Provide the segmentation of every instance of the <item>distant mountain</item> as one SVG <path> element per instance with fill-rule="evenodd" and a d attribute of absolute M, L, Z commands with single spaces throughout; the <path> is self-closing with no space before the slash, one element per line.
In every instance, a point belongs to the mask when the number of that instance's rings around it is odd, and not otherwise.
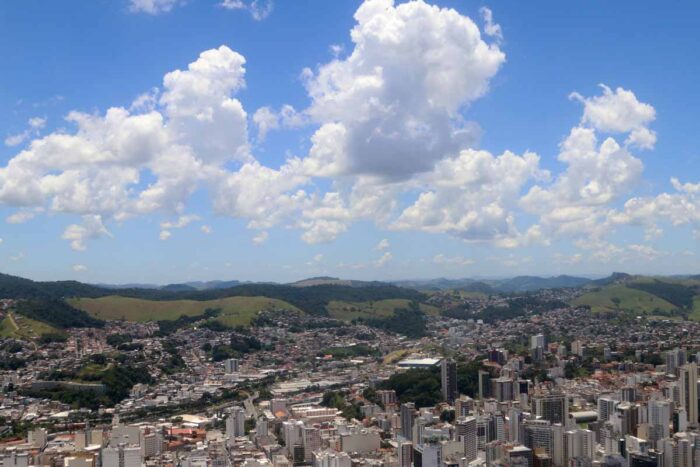
<path fill-rule="evenodd" d="M 119 290 L 122 289 L 158 289 L 162 287 L 156 284 L 142 283 L 136 283 L 116 284 L 100 283 L 90 284 L 100 288 Z"/>
<path fill-rule="evenodd" d="M 187 284 L 169 284 L 158 288 L 160 290 L 172 292 L 189 292 L 199 290 L 194 287 Z"/>
<path fill-rule="evenodd" d="M 230 288 L 244 283 L 236 280 L 223 281 L 221 280 L 214 280 L 212 281 L 194 281 L 182 283 L 177 283 L 162 285 L 143 283 L 111 284 L 101 283 L 93 284 L 94 286 L 105 289 L 121 290 L 128 289 L 144 289 L 161 290 L 175 292 L 209 290 Z"/>
<path fill-rule="evenodd" d="M 324 285 L 333 285 L 353 287 L 376 287 L 390 285 L 388 282 L 374 281 L 363 281 L 342 279 L 334 277 L 325 276 L 313 277 L 287 284 L 294 287 L 308 287 Z"/>
<path fill-rule="evenodd" d="M 628 282 L 636 277 L 626 273 L 620 272 L 613 272 L 610 276 L 596 280 L 590 281 L 590 285 L 595 286 L 603 286 L 613 284 L 623 284 Z"/>
<path fill-rule="evenodd" d="M 184 283 L 170 284 L 160 287 L 161 290 L 176 291 L 195 291 L 225 289 L 237 286 L 242 284 L 242 282 L 235 280 L 224 281 L 220 280 L 214 280 L 212 281 L 193 281 Z"/>
<path fill-rule="evenodd" d="M 485 282 L 467 278 L 461 279 L 453 279 L 439 278 L 428 280 L 409 280 L 392 282 L 393 284 L 402 287 L 411 288 L 422 291 L 456 290 L 466 292 L 496 293 L 495 289 Z"/>
<path fill-rule="evenodd" d="M 403 281 L 394 282 L 395 285 L 412 288 L 423 291 L 456 290 L 467 292 L 498 293 L 512 293 L 533 291 L 543 289 L 568 288 L 582 287 L 592 281 L 586 278 L 563 275 L 553 277 L 521 276 L 507 279 L 491 280 L 478 280 L 466 278 L 462 279 L 448 279 L 442 278 L 429 280 Z"/>
<path fill-rule="evenodd" d="M 487 281 L 487 283 L 499 291 L 508 293 L 517 292 L 525 292 L 546 289 L 569 288 L 574 288 L 581 287 L 591 282 L 591 280 L 586 278 L 564 275 L 549 277 L 527 276 L 519 276 L 509 279 L 501 281 Z"/>
<path fill-rule="evenodd" d="M 327 315 L 326 305 L 332 301 L 359 302 L 368 302 L 389 299 L 402 299 L 419 302 L 425 301 L 425 295 L 417 291 L 384 283 L 352 281 L 352 286 L 337 284 L 321 284 L 302 287 L 281 284 L 259 283 L 247 283 L 225 288 L 212 288 L 198 291 L 188 284 L 170 286 L 176 290 L 135 288 L 123 289 L 105 288 L 73 281 L 61 281 L 41 282 L 4 274 L 0 274 L 0 298 L 31 299 L 46 305 L 41 310 L 50 315 L 49 302 L 69 298 L 96 298 L 115 295 L 156 301 L 171 300 L 190 300 L 203 301 L 231 297 L 266 297 L 287 302 L 310 314 Z"/>

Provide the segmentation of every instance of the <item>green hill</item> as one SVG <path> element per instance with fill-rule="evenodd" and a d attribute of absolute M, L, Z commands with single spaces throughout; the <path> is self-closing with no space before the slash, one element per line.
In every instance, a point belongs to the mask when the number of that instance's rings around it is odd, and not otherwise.
<path fill-rule="evenodd" d="M 595 312 L 629 311 L 640 314 L 657 314 L 670 317 L 687 318 L 693 320 L 700 320 L 700 282 L 690 277 L 676 276 L 667 277 L 657 276 L 634 276 L 622 273 L 616 273 L 608 278 L 602 279 L 589 284 L 589 291 L 573 301 L 573 305 L 588 305 Z"/>
<path fill-rule="evenodd" d="M 623 285 L 616 284 L 597 289 L 595 289 L 576 298 L 572 303 L 576 306 L 590 306 L 591 310 L 595 312 L 626 311 L 630 311 L 642 314 L 652 314 L 658 310 L 665 312 L 674 312 L 677 308 L 672 304 L 665 300 L 650 293 Z"/>
<path fill-rule="evenodd" d="M 177 301 L 181 300 L 200 301 L 207 301 L 233 297 L 267 297 L 284 301 L 309 314 L 327 316 L 326 306 L 333 300 L 344 301 L 371 301 L 398 298 L 419 301 L 425 300 L 425 295 L 413 290 L 380 283 L 368 283 L 354 286 L 334 284 L 325 284 L 300 287 L 288 285 L 261 283 L 236 285 L 232 287 L 203 290 L 184 290 L 174 291 L 158 289 L 143 289 L 135 288 L 118 290 L 95 286 L 73 281 L 39 282 L 10 275 L 0 274 L 0 298 L 31 299 L 46 301 L 54 301 L 69 298 L 99 298 L 117 295 L 124 297 L 157 301 Z"/>
<path fill-rule="evenodd" d="M 45 334 L 59 333 L 57 329 L 45 323 L 28 318 L 27 317 L 9 312 L 0 322 L 0 338 L 6 338 L 29 339 L 36 339 Z"/>
<path fill-rule="evenodd" d="M 357 318 L 387 317 L 392 317 L 397 309 L 405 309 L 409 307 L 411 300 L 405 299 L 386 299 L 385 300 L 358 302 L 332 301 L 327 305 L 327 309 L 331 317 L 347 321 L 350 321 Z M 428 305 L 420 304 L 420 309 L 427 315 L 435 315 L 439 314 L 439 310 L 435 307 Z"/>
<path fill-rule="evenodd" d="M 199 301 L 193 300 L 149 300 L 112 295 L 98 298 L 86 298 L 68 299 L 69 303 L 76 308 L 85 311 L 93 317 L 105 320 L 124 320 L 141 322 L 167 320 L 174 320 L 183 315 L 188 316 L 200 315 L 207 309 L 221 309 L 221 314 L 214 319 L 227 326 L 249 325 L 251 320 L 261 311 L 268 311 L 283 310 L 297 312 L 302 312 L 298 308 L 284 301 L 265 297 L 230 297 L 219 299 Z"/>

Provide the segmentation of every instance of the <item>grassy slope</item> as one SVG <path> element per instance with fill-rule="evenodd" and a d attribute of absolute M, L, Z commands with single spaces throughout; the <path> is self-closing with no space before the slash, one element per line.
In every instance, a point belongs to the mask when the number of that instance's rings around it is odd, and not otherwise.
<path fill-rule="evenodd" d="M 405 299 L 387 299 L 370 302 L 354 302 L 332 301 L 328 304 L 327 309 L 331 317 L 349 321 L 358 318 L 364 318 L 376 316 L 383 317 L 391 317 L 396 309 L 407 308 L 411 300 Z M 440 312 L 437 308 L 429 305 L 421 304 L 420 306 L 424 313 L 431 315 L 435 315 Z"/>
<path fill-rule="evenodd" d="M 206 308 L 217 308 L 223 311 L 216 319 L 227 326 L 248 325 L 253 317 L 259 312 L 265 310 L 287 310 L 299 312 L 297 308 L 286 302 L 265 297 L 231 297 L 220 299 L 204 301 L 185 300 L 163 301 L 155 301 L 117 296 L 110 296 L 93 299 L 89 298 L 69 299 L 70 305 L 83 310 L 95 317 L 107 320 L 149 321 L 168 320 L 173 320 L 183 315 L 189 316 L 202 314 Z"/>
<path fill-rule="evenodd" d="M 23 316 L 12 313 L 8 313 L 6 317 L 0 322 L 0 337 L 5 338 L 11 337 L 12 338 L 35 339 L 46 333 L 60 332 L 57 329 L 45 323 L 33 320 Z"/>
<path fill-rule="evenodd" d="M 617 284 L 604 287 L 600 289 L 589 292 L 577 298 L 573 303 L 575 305 L 589 305 L 594 312 L 610 311 L 614 311 L 618 309 L 611 299 L 616 298 L 620 299 L 619 309 L 627 311 L 633 311 L 639 313 L 651 313 L 657 308 L 664 311 L 672 311 L 676 309 L 672 304 L 654 295 L 640 290 L 630 288 L 623 285 Z"/>
<path fill-rule="evenodd" d="M 694 297 L 693 307 L 693 311 L 689 314 L 688 318 L 691 320 L 696 321 L 700 321 L 700 295 L 698 295 Z"/>

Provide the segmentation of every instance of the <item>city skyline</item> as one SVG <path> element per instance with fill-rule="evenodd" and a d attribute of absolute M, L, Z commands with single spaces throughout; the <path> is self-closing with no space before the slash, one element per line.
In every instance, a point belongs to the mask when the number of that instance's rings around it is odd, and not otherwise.
<path fill-rule="evenodd" d="M 308 10 L 285 1 L 124 0 L 61 5 L 14 1 L 0 7 L 6 72 L 0 77 L 0 140 L 0 266 L 4 272 L 39 280 L 72 278 L 92 283 L 162 283 L 220 279 L 287 282 L 313 276 L 390 280 L 439 277 L 502 277 L 526 274 L 603 276 L 615 271 L 651 274 L 696 274 L 700 223 L 698 125 L 691 112 L 700 102 L 695 86 L 700 38 L 691 24 L 700 6 L 682 1 L 673 10 L 595 2 L 570 7 L 552 2 L 531 6 L 452 1 L 402 3 L 385 0 L 309 3 Z"/>

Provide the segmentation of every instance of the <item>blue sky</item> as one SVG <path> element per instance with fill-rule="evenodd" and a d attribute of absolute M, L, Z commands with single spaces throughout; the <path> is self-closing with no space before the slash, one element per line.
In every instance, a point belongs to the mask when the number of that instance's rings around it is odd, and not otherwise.
<path fill-rule="evenodd" d="M 0 5 L 0 143 L 0 271 L 41 279 L 73 278 L 95 282 L 170 282 L 203 279 L 292 280 L 320 274 L 364 279 L 572 274 L 601 275 L 616 270 L 644 273 L 696 273 L 700 224 L 700 124 L 697 117 L 700 34 L 692 21 L 700 14 L 698 2 L 679 2 L 666 9 L 633 2 L 482 2 L 438 0 L 434 2 L 365 1 L 137 0 L 44 2 L 31 0 Z"/>

